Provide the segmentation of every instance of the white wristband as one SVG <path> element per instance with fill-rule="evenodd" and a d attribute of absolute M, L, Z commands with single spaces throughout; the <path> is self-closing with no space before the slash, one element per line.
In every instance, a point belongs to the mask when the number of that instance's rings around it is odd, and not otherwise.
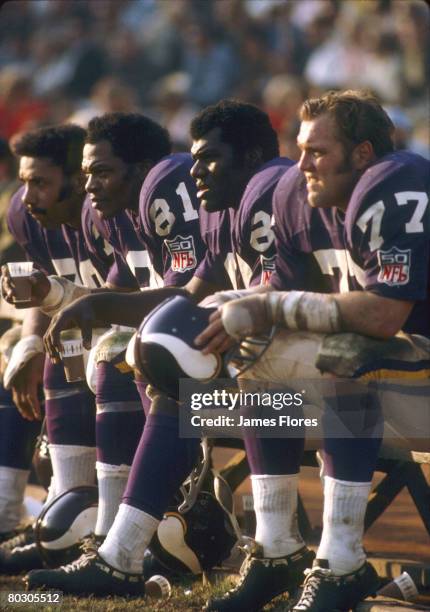
<path fill-rule="evenodd" d="M 50 289 L 48 293 L 45 297 L 41 304 L 41 310 L 50 310 L 58 307 L 62 300 L 65 292 L 64 288 L 58 280 L 54 277 L 49 277 L 48 279 L 50 283 Z"/>
<path fill-rule="evenodd" d="M 63 277 L 55 276 L 51 276 L 49 279 L 51 286 L 50 290 L 40 306 L 41 311 L 52 318 L 56 313 L 70 304 L 76 299 L 84 295 L 91 293 L 91 289 L 75 284 Z"/>

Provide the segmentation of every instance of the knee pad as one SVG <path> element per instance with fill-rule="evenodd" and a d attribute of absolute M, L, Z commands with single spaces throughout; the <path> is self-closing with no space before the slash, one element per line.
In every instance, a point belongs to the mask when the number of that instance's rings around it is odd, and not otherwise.
<path fill-rule="evenodd" d="M 430 342 L 420 336 L 414 336 L 401 333 L 387 340 L 372 338 L 353 333 L 343 333 L 341 334 L 330 334 L 323 337 L 317 353 L 316 366 L 322 372 L 328 372 L 342 378 L 359 378 L 365 380 L 378 380 L 382 378 L 397 378 L 403 374 L 406 378 L 409 371 L 422 372 L 424 378 L 430 376 Z"/>

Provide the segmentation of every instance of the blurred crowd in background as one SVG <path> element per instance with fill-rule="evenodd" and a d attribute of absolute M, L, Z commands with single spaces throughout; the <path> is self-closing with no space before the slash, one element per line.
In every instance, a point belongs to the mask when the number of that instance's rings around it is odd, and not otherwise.
<path fill-rule="evenodd" d="M 7 142 L 14 133 L 41 125 L 71 121 L 85 126 L 92 116 L 106 112 L 140 110 L 163 123 L 170 131 L 176 150 L 187 149 L 189 144 L 188 128 L 190 120 L 198 109 L 223 97 L 236 97 L 258 104 L 268 112 L 280 137 L 282 153 L 297 160 L 298 154 L 295 142 L 298 126 L 297 111 L 303 99 L 325 90 L 362 87 L 371 89 L 381 98 L 397 127 L 397 144 L 429 157 L 428 95 L 429 47 L 429 10 L 424 0 L 12 0 L 3 5 L 0 11 L 0 184 L 6 187 L 14 171 L 13 160 L 8 159 Z"/>

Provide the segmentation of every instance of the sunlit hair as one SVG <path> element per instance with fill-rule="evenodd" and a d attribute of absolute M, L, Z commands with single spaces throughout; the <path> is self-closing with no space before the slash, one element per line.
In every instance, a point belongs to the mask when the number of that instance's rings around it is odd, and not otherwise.
<path fill-rule="evenodd" d="M 256 149 L 261 150 L 261 160 L 265 162 L 279 155 L 279 145 L 277 135 L 271 124 L 270 120 L 267 114 L 255 105 L 231 99 L 224 99 L 216 104 L 206 107 L 191 121 L 190 133 L 193 140 L 197 140 L 203 137 L 210 131 L 216 128 L 220 128 L 222 141 L 231 145 L 235 159 L 241 162 L 247 153 Z"/>
<path fill-rule="evenodd" d="M 380 157 L 394 150 L 393 136 L 394 126 L 391 120 L 374 95 L 367 91 L 355 90 L 347 90 L 342 92 L 330 91 L 318 98 L 312 98 L 305 101 L 302 105 L 300 111 L 300 119 L 305 122 L 326 114 L 331 115 L 334 119 L 337 127 L 339 139 L 343 142 L 347 149 L 365 141 L 369 141 L 373 147 L 376 157 Z"/>
<path fill-rule="evenodd" d="M 118 112 L 108 113 L 94 118 L 88 123 L 86 142 L 90 144 L 95 144 L 106 139 L 111 145 L 114 154 L 128 164 L 133 164 L 148 160 L 155 164 L 163 157 L 171 153 L 171 142 L 167 130 L 151 119 L 140 113 L 128 113 Z"/>
<path fill-rule="evenodd" d="M 69 175 L 80 171 L 81 168 L 83 147 L 86 133 L 84 129 L 76 125 L 70 124 L 59 125 L 39 128 L 34 130 L 17 134 L 11 140 L 10 145 L 14 154 L 19 157 L 25 156 L 35 158 L 44 158 L 49 159 L 51 163 L 62 168 L 63 172 Z"/>

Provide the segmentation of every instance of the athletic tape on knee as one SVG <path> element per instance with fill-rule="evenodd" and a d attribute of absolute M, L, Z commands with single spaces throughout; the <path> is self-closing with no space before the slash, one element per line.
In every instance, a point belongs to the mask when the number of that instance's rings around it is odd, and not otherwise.
<path fill-rule="evenodd" d="M 51 317 L 78 298 L 90 293 L 91 289 L 73 283 L 63 277 L 55 276 L 50 276 L 49 279 L 51 287 L 47 295 L 42 302 L 40 307 L 43 313 Z"/>

